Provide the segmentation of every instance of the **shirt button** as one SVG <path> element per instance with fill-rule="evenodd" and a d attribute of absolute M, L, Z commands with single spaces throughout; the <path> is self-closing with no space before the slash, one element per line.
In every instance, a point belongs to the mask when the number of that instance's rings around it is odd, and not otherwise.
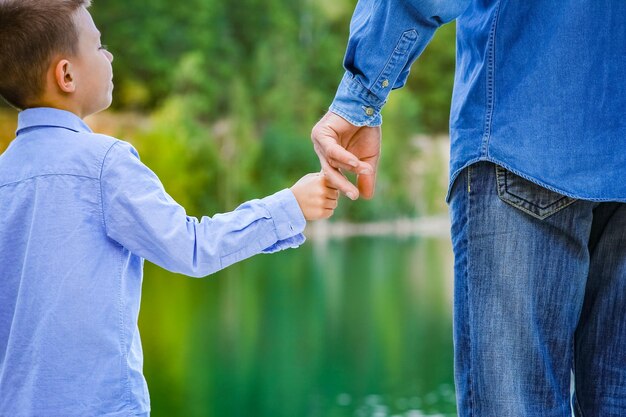
<path fill-rule="evenodd" d="M 367 107 L 366 109 L 365 107 L 365 112 L 367 116 L 372 116 L 374 113 L 374 109 L 371 107 Z"/>
<path fill-rule="evenodd" d="M 389 86 L 389 82 L 386 78 L 382 83 L 382 87 L 385 88 Z"/>

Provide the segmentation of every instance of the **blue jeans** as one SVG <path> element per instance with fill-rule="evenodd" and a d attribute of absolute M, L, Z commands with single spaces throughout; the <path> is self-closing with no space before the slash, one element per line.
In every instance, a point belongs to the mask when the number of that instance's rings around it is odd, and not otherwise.
<path fill-rule="evenodd" d="M 626 416 L 626 204 L 575 200 L 538 186 L 491 163 L 481 162 L 466 168 L 457 179 L 452 190 L 450 203 L 455 264 L 455 307 L 454 316 L 455 376 L 459 417 L 515 417 L 519 416 L 556 417 L 595 417 Z"/>

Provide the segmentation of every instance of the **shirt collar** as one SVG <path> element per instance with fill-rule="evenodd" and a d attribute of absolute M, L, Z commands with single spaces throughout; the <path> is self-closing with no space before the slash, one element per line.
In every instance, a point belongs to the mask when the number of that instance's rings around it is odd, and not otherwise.
<path fill-rule="evenodd" d="M 26 129 L 40 127 L 58 127 L 68 129 L 75 132 L 92 133 L 92 131 L 80 117 L 68 111 L 52 108 L 43 108 L 33 108 L 22 111 L 18 114 L 18 123 L 16 132 L 16 136 L 22 131 Z"/>

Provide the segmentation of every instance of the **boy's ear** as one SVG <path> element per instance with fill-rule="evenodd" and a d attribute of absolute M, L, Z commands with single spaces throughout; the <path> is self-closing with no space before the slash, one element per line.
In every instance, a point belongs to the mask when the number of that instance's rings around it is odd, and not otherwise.
<path fill-rule="evenodd" d="M 67 93 L 71 93 L 75 92 L 76 87 L 75 82 L 72 65 L 68 60 L 62 58 L 56 65 L 54 71 L 54 78 L 57 85 L 62 92 Z"/>

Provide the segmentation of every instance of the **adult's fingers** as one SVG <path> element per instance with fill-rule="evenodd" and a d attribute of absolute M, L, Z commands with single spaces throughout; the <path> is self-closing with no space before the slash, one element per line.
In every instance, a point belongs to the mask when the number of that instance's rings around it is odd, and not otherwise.
<path fill-rule="evenodd" d="M 370 165 L 362 161 L 357 157 L 342 146 L 336 143 L 328 144 L 325 149 L 325 153 L 326 159 L 332 167 L 346 171 L 350 171 L 356 174 L 369 174 L 373 173 Z"/>
<path fill-rule="evenodd" d="M 374 196 L 376 181 L 376 173 L 371 175 L 359 175 L 357 181 L 359 191 L 361 196 L 366 199 L 370 199 Z"/>
<path fill-rule="evenodd" d="M 337 169 L 330 166 L 326 160 L 322 159 L 320 160 L 323 172 L 327 182 L 330 186 L 337 189 L 348 197 L 352 200 L 356 200 L 359 196 L 359 191 L 357 187 L 353 184 Z"/>
<path fill-rule="evenodd" d="M 333 140 L 327 140 L 329 141 L 315 142 L 314 147 L 316 153 L 321 161 L 325 161 L 333 168 L 345 171 L 349 171 L 358 174 L 364 174 L 371 173 L 371 166 L 361 161 L 355 155 L 348 151 L 342 146 L 338 144 Z"/>
<path fill-rule="evenodd" d="M 325 159 L 332 167 L 346 171 L 350 171 L 356 174 L 368 174 L 372 172 L 369 166 L 360 160 L 359 156 L 346 149 L 346 143 L 358 132 L 360 128 L 351 124 L 346 120 L 332 112 L 328 112 L 312 129 L 311 136 L 315 151 L 320 159 Z"/>

